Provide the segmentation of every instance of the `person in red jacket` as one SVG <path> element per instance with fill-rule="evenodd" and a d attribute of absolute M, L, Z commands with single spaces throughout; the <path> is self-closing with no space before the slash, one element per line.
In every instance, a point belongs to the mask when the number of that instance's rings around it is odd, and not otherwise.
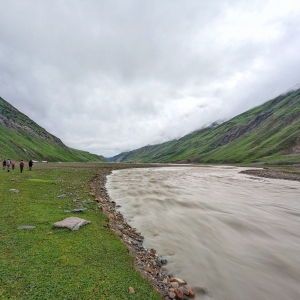
<path fill-rule="evenodd" d="M 22 174 L 23 170 L 25 164 L 23 160 L 21 160 L 19 164 L 20 168 L 20 171 Z"/>
<path fill-rule="evenodd" d="M 12 160 L 11 167 L 12 165 L 12 170 L 14 170 L 15 166 L 15 162 L 13 161 Z"/>

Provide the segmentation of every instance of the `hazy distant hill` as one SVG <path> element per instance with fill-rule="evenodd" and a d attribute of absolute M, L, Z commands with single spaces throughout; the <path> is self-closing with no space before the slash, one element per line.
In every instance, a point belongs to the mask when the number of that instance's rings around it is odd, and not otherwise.
<path fill-rule="evenodd" d="M 0 159 L 9 158 L 15 160 L 24 159 L 26 160 L 30 158 L 37 160 L 58 161 L 106 161 L 104 157 L 93 154 L 83 151 L 69 148 L 58 138 L 48 132 L 29 118 L 0 97 Z"/>
<path fill-rule="evenodd" d="M 232 119 L 214 127 L 212 126 L 195 131 L 177 140 L 166 142 L 162 144 L 146 146 L 136 150 L 122 153 L 109 159 L 110 161 L 121 162 L 189 162 L 212 163 L 222 163 L 272 161 L 288 163 L 300 163 L 300 89 L 291 91 L 237 116 Z"/>

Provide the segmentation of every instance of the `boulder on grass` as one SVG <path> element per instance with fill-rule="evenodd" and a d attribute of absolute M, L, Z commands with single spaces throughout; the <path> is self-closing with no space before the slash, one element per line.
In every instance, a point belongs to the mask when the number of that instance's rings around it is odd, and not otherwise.
<path fill-rule="evenodd" d="M 76 217 L 69 217 L 61 221 L 59 221 L 53 224 L 54 227 L 65 228 L 67 228 L 71 230 L 77 230 L 82 226 L 86 224 L 88 224 L 92 222 Z"/>

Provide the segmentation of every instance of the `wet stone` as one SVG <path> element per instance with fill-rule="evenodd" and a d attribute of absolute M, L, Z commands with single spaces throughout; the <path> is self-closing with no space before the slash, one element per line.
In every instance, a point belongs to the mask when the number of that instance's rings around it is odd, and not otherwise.
<path fill-rule="evenodd" d="M 171 286 L 174 288 L 179 288 L 179 283 L 177 282 L 171 282 Z"/>

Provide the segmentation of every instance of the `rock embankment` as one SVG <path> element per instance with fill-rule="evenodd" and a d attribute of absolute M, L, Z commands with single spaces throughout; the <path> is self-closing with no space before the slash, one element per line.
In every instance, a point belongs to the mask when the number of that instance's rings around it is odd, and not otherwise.
<path fill-rule="evenodd" d="M 105 188 L 106 176 L 110 174 L 112 170 L 103 170 L 89 183 L 92 195 L 93 195 L 103 213 L 108 216 L 108 222 L 107 226 L 116 233 L 127 247 L 131 255 L 133 255 L 135 268 L 145 277 L 148 278 L 156 290 L 161 293 L 162 297 L 167 300 L 174 299 L 187 299 L 195 297 L 195 293 L 200 294 L 205 294 L 208 292 L 205 289 L 199 286 L 193 287 L 189 287 L 186 281 L 173 276 L 164 265 L 168 262 L 161 257 L 159 257 L 154 249 L 147 249 L 143 247 L 143 243 L 144 237 L 126 222 L 122 214 L 116 210 L 117 206 L 115 202 L 110 200 Z M 139 287 L 135 287 L 136 290 Z"/>
<path fill-rule="evenodd" d="M 255 169 L 251 169 L 243 171 L 240 172 L 244 174 L 250 175 L 268 178 L 279 179 L 291 180 L 296 181 L 300 181 L 300 168 L 296 168 L 296 170 L 294 166 L 293 170 L 289 171 L 285 171 L 273 168 Z"/>

